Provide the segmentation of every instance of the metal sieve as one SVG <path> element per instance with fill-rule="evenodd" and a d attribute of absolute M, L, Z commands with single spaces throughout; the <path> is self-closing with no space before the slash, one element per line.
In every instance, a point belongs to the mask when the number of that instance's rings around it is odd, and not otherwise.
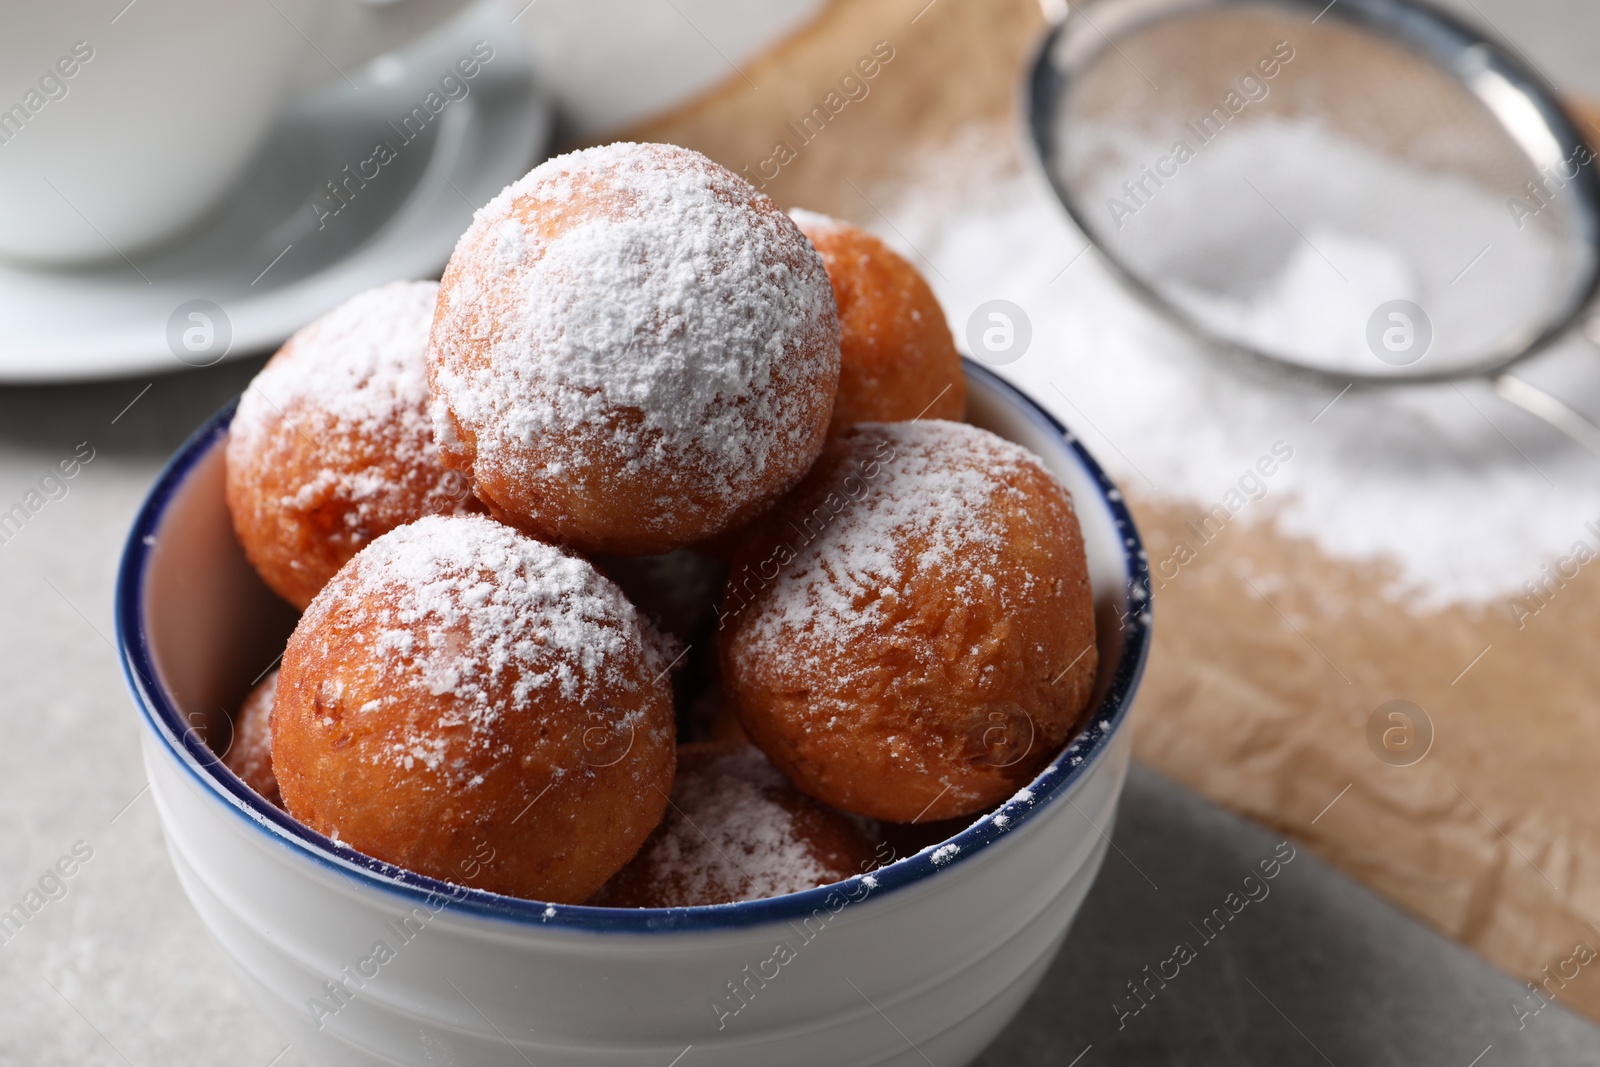
<path fill-rule="evenodd" d="M 1600 427 L 1506 369 L 1568 333 L 1600 286 L 1600 191 L 1592 150 L 1533 67 L 1447 14 L 1399 0 L 1103 0 L 1090 6 L 1045 3 L 1053 22 L 1028 75 L 1027 123 L 1042 169 L 1071 217 L 1114 269 L 1157 309 L 1220 349 L 1257 366 L 1338 386 L 1429 382 L 1488 375 L 1500 394 L 1600 453 Z"/>

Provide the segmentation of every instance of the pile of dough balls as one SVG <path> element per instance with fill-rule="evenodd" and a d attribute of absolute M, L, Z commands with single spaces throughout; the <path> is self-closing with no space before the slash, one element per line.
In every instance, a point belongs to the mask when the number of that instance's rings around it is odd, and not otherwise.
<path fill-rule="evenodd" d="M 1081 534 L 1068 492 L 1028 451 L 962 422 L 966 378 L 939 303 L 917 269 L 861 229 L 816 214 L 787 214 L 728 169 L 676 145 L 616 144 L 549 159 L 477 212 L 439 282 L 399 282 L 363 293 L 292 336 L 240 398 L 226 450 L 226 500 L 242 550 L 265 584 L 303 612 L 280 661 L 240 705 L 222 761 L 248 787 L 333 843 L 443 881 L 534 900 L 629 908 L 712 905 L 797 892 L 872 871 L 910 828 L 992 809 L 1049 763 L 1081 722 L 1097 672 L 1093 613 Z"/>

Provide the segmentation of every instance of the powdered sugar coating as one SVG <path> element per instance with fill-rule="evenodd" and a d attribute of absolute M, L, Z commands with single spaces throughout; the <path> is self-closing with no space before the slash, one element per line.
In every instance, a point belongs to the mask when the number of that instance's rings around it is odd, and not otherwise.
<path fill-rule="evenodd" d="M 389 742 L 380 757 L 409 771 L 419 763 L 444 777 L 451 787 L 468 790 L 479 783 L 451 772 L 470 766 L 453 748 L 492 749 L 501 716 L 528 712 L 539 693 L 573 705 L 591 705 L 613 694 L 639 692 L 641 663 L 651 676 L 666 669 L 662 645 L 645 632 L 644 621 L 620 590 L 586 561 L 485 517 L 429 517 L 395 530 L 374 542 L 337 576 L 307 611 L 301 626 L 314 633 L 338 610 L 341 629 L 355 632 L 384 674 L 386 693 L 356 709 L 360 715 L 404 704 L 421 694 L 450 697 L 448 710 L 433 722 L 412 722 L 410 732 Z M 646 712 L 640 709 L 605 727 L 622 737 L 649 726 Z"/>
<path fill-rule="evenodd" d="M 966 566 L 963 558 L 998 559 L 1007 547 L 1002 530 L 987 518 L 995 495 L 1021 496 L 1005 479 L 1006 470 L 1041 470 L 1040 461 L 1026 449 L 970 425 L 934 420 L 860 425 L 878 443 L 873 453 L 882 464 L 874 472 L 860 471 L 855 480 L 866 488 L 859 502 L 849 500 L 851 487 L 842 483 L 825 517 L 777 534 L 797 555 L 776 577 L 763 611 L 753 617 L 745 635 L 753 654 L 849 680 L 853 669 L 846 651 L 863 633 L 876 629 L 896 610 L 894 591 L 907 582 L 907 571 L 947 576 L 956 599 L 978 599 L 997 594 L 1003 612 L 1017 608 L 1016 596 L 1034 592 L 1035 576 L 1022 573 L 1018 589 L 1002 588 L 991 570 Z M 909 531 L 917 534 L 916 558 L 908 558 Z M 728 601 L 729 611 L 742 610 L 737 595 Z M 803 632 L 811 639 L 801 643 L 792 639 Z"/>
<path fill-rule="evenodd" d="M 758 899 L 801 891 L 838 881 L 870 869 L 872 846 L 853 824 L 797 792 L 759 750 L 749 745 L 690 744 L 681 748 L 679 771 L 666 817 L 628 868 L 593 903 L 609 906 L 692 906 Z"/>
<path fill-rule="evenodd" d="M 660 820 L 674 775 L 673 710 L 664 656 L 621 591 L 586 561 L 482 516 L 431 516 L 392 531 L 370 544 L 329 582 L 304 614 L 285 651 L 272 727 L 274 766 L 288 811 L 307 825 L 377 858 L 438 878 L 555 903 L 582 901 L 629 860 Z"/>
<path fill-rule="evenodd" d="M 270 585 L 301 607 L 342 563 L 373 538 L 421 515 L 475 509 L 465 479 L 445 468 L 431 434 L 424 354 L 438 286 L 432 282 L 397 282 L 364 292 L 293 335 L 242 395 L 230 429 L 228 449 L 230 501 L 242 542 Z"/>
<path fill-rule="evenodd" d="M 803 208 L 791 208 L 788 212 L 789 216 L 804 230 L 811 230 L 833 232 L 850 228 L 850 224 L 833 216 Z"/>
<path fill-rule="evenodd" d="M 439 484 L 458 485 L 440 465 L 427 412 L 428 398 L 424 355 L 439 285 L 427 282 L 395 282 L 362 293 L 295 334 L 284 350 L 285 358 L 272 360 L 244 392 L 230 429 L 230 442 L 243 451 L 258 452 L 274 447 L 274 438 L 292 434 L 307 440 L 326 464 L 318 480 L 305 486 L 294 503 L 306 508 L 317 498 L 337 494 L 349 500 L 355 510 L 351 523 L 383 506 L 384 493 L 392 493 L 419 468 L 432 475 L 437 493 Z M 352 441 L 382 441 L 395 461 L 378 467 L 355 460 Z"/>
<path fill-rule="evenodd" d="M 719 532 L 791 486 L 816 456 L 838 376 L 838 325 L 831 286 L 819 257 L 791 221 L 743 180 L 697 153 L 671 146 L 619 144 L 564 155 L 541 165 L 478 211 L 447 268 L 428 358 L 435 417 L 449 462 L 472 473 L 481 493 L 511 520 L 590 549 L 621 552 L 663 551 Z M 609 511 L 604 522 L 584 523 L 583 506 L 552 507 L 551 499 L 591 501 L 603 494 L 629 498 L 628 524 Z"/>
<path fill-rule="evenodd" d="M 296 333 L 286 345 L 302 354 L 300 358 L 280 361 L 256 377 L 248 400 L 242 400 L 232 431 L 254 444 L 253 435 L 267 431 L 265 414 L 303 400 L 317 401 L 320 418 L 381 431 L 393 419 L 408 419 L 420 427 L 413 412 L 426 400 L 426 382 L 422 357 L 439 287 L 432 281 L 408 282 L 400 281 L 364 291 Z"/>

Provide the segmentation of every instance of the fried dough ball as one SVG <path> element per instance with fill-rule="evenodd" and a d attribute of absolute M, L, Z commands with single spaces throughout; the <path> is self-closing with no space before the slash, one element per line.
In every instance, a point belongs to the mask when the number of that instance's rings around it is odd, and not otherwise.
<path fill-rule="evenodd" d="M 247 785 L 275 806 L 282 808 L 283 803 L 272 765 L 271 732 L 270 721 L 279 674 L 275 669 L 253 689 L 242 704 L 234 719 L 231 741 L 222 762 Z"/>
<path fill-rule="evenodd" d="M 511 895 L 568 903 L 583 901 L 630 859 L 661 818 L 674 776 L 673 712 L 665 667 L 634 606 L 589 563 L 483 516 L 427 517 L 377 539 L 337 574 L 304 614 L 285 651 L 272 721 L 273 761 L 287 811 L 310 827 L 368 855 L 433 877 Z"/>
<path fill-rule="evenodd" d="M 938 299 L 917 269 L 876 237 L 859 227 L 813 212 L 796 210 L 789 213 L 822 256 L 833 288 L 841 325 L 841 358 L 839 386 L 828 431 L 830 437 L 856 422 L 899 421 L 922 417 L 959 420 L 965 410 L 966 386 L 960 356 Z"/>
<path fill-rule="evenodd" d="M 432 282 L 396 282 L 360 294 L 289 338 L 239 400 L 226 451 L 226 498 L 239 541 L 266 585 L 302 610 L 333 574 L 371 540 L 422 515 L 480 510 L 464 477 L 442 465 L 429 422 L 424 354 L 438 286 Z"/>
<path fill-rule="evenodd" d="M 428 354 L 433 417 L 447 464 L 470 475 L 477 493 L 502 521 L 584 552 L 615 555 L 659 554 L 691 544 L 750 520 L 800 480 L 821 449 L 839 375 L 838 318 L 823 261 L 790 219 L 740 177 L 691 150 L 668 145 L 618 144 L 563 155 L 540 165 L 479 211 L 446 267 Z"/>
<path fill-rule="evenodd" d="M 843 810 L 888 821 L 932 821 L 980 811 L 1002 800 L 1035 775 L 1068 739 L 1088 701 L 1096 670 L 1093 609 L 1082 537 L 1069 495 L 1031 452 L 974 426 L 930 420 L 858 424 L 833 441 L 804 483 L 769 516 L 739 550 L 718 622 L 723 679 L 749 736 L 801 790 Z"/>
<path fill-rule="evenodd" d="M 678 776 L 672 792 L 672 808 L 635 857 L 589 903 L 599 906 L 659 908 L 717 904 L 775 896 L 837 882 L 868 871 L 875 865 L 873 844 L 853 821 L 795 790 L 758 750 L 747 744 L 690 743 L 678 749 Z"/>

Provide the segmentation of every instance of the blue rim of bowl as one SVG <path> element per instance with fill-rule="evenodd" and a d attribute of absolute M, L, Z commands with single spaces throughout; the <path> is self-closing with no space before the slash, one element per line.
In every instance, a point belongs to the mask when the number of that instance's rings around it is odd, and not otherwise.
<path fill-rule="evenodd" d="M 1130 608 L 1121 618 L 1123 644 L 1105 693 L 1091 717 L 1058 756 L 1018 794 L 945 841 L 846 881 L 777 897 L 728 904 L 661 909 L 620 909 L 549 903 L 506 896 L 441 881 L 367 856 L 305 827 L 255 793 L 222 764 L 161 688 L 143 623 L 143 584 L 151 547 L 168 505 L 197 463 L 225 436 L 238 401 L 229 402 L 192 435 L 166 465 L 137 515 L 124 548 L 116 588 L 116 638 L 124 674 L 143 718 L 180 765 L 239 817 L 284 846 L 326 868 L 415 905 L 446 907 L 482 917 L 574 931 L 630 933 L 724 930 L 801 920 L 832 904 L 873 898 L 922 881 L 971 857 L 1018 828 L 1045 805 L 1068 790 L 1103 753 L 1126 718 L 1148 657 L 1150 638 L 1150 578 L 1143 544 L 1122 495 L 1074 434 L 1029 397 L 986 368 L 964 358 L 965 373 L 1008 399 L 1041 429 L 1060 438 L 1093 479 L 1118 528 L 1125 565 L 1124 593 Z"/>

